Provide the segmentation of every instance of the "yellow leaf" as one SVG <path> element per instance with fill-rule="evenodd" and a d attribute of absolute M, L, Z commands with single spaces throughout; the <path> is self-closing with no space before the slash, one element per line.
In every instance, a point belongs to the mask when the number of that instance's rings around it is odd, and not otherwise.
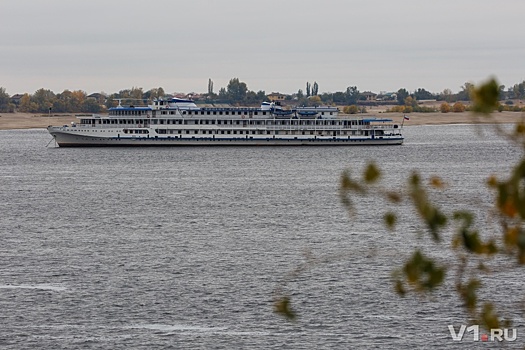
<path fill-rule="evenodd" d="M 497 179 L 495 175 L 491 175 L 487 181 L 487 184 L 489 187 L 494 188 L 497 186 Z"/>
<path fill-rule="evenodd" d="M 430 179 L 430 185 L 435 188 L 443 188 L 445 184 L 444 183 L 439 177 L 435 176 Z"/>

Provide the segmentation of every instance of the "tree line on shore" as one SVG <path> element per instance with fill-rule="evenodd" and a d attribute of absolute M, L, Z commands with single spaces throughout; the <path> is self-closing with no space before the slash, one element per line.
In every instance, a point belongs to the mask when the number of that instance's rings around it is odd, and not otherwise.
<path fill-rule="evenodd" d="M 458 93 L 453 93 L 449 88 L 439 93 L 432 93 L 423 88 L 419 88 L 411 93 L 403 87 L 395 92 L 377 94 L 370 92 L 360 92 L 356 86 L 348 86 L 345 91 L 319 93 L 319 86 L 317 82 L 312 83 L 306 82 L 306 91 L 299 89 L 296 94 L 282 95 L 282 103 L 300 106 L 333 105 L 346 106 L 343 111 L 351 114 L 365 111 L 365 106 L 383 105 L 397 105 L 387 111 L 408 113 L 413 112 L 460 112 L 468 110 L 474 84 L 466 82 Z M 80 90 L 72 91 L 68 90 L 58 93 L 42 88 L 31 94 L 27 93 L 10 96 L 4 87 L 0 87 L 0 112 L 52 113 L 100 113 L 118 105 L 120 100 L 127 104 L 143 105 L 155 99 L 174 97 L 160 87 L 145 91 L 139 87 L 134 87 L 110 94 L 96 93 L 89 95 L 84 91 Z M 233 78 L 215 94 L 213 81 L 209 78 L 207 94 L 188 94 L 187 97 L 194 99 L 197 103 L 222 104 L 253 106 L 269 100 L 267 94 L 261 90 L 257 92 L 249 90 L 246 83 L 241 81 L 237 78 Z M 505 104 L 500 104 L 499 110 L 521 111 L 525 109 L 513 103 L 512 99 L 525 99 L 525 80 L 506 89 L 504 85 L 499 86 L 499 100 L 505 100 Z M 437 107 L 426 107 L 419 104 L 424 100 L 443 101 L 438 111 Z"/>

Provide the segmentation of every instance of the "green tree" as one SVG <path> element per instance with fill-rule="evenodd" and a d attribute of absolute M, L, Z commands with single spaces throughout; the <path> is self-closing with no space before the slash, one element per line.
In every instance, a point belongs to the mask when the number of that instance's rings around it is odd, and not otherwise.
<path fill-rule="evenodd" d="M 318 92 L 319 88 L 317 82 L 314 82 L 313 86 L 312 87 L 312 96 L 317 96 L 319 91 Z"/>
<path fill-rule="evenodd" d="M 356 104 L 359 98 L 360 93 L 356 86 L 348 86 L 345 92 L 345 103 L 348 104 L 353 105 L 351 104 Z"/>
<path fill-rule="evenodd" d="M 32 108 L 31 112 L 36 112 L 45 113 L 49 112 L 49 110 L 53 105 L 56 99 L 55 94 L 50 90 L 41 88 L 34 93 L 30 101 L 36 104 L 36 110 Z"/>
<path fill-rule="evenodd" d="M 397 91 L 397 100 L 399 105 L 403 105 L 405 104 L 405 100 L 409 95 L 408 91 L 404 88 L 402 88 Z"/>
<path fill-rule="evenodd" d="M 0 88 L 0 112 L 14 112 L 14 108 L 15 108 L 14 104 L 12 103 L 10 97 L 7 93 L 5 88 L 1 87 Z"/>
<path fill-rule="evenodd" d="M 435 99 L 435 95 L 428 91 L 423 88 L 418 88 L 418 89 L 414 91 L 414 98 L 417 100 L 428 100 Z"/>
<path fill-rule="evenodd" d="M 443 100 L 447 102 L 448 103 L 450 103 L 452 99 L 452 95 L 453 95 L 451 90 L 447 88 L 443 90 L 443 91 L 440 95 L 441 100 Z"/>
<path fill-rule="evenodd" d="M 101 111 L 101 107 L 97 100 L 91 99 L 86 99 L 82 104 L 81 108 L 81 112 L 88 113 L 98 113 Z"/>
<path fill-rule="evenodd" d="M 229 97 L 226 88 L 222 87 L 221 87 L 219 91 L 219 92 L 218 96 L 219 100 L 224 101 L 229 101 Z"/>
<path fill-rule="evenodd" d="M 311 95 L 311 86 L 309 82 L 307 82 L 306 85 L 306 97 L 310 97 Z"/>
<path fill-rule="evenodd" d="M 474 86 L 475 85 L 469 82 L 467 82 L 461 87 L 461 91 L 459 92 L 458 93 L 457 99 L 460 101 L 470 101 L 472 92 L 473 92 Z"/>
<path fill-rule="evenodd" d="M 233 103 L 241 103 L 245 101 L 247 92 L 248 90 L 246 83 L 242 82 L 240 82 L 238 78 L 234 78 L 229 81 L 227 88 L 227 93 L 229 100 Z"/>
<path fill-rule="evenodd" d="M 499 85 L 498 94 L 498 99 L 501 100 L 505 95 L 505 85 Z"/>
<path fill-rule="evenodd" d="M 212 95 L 214 94 L 213 89 L 213 82 L 210 77 L 208 83 L 208 95 Z"/>

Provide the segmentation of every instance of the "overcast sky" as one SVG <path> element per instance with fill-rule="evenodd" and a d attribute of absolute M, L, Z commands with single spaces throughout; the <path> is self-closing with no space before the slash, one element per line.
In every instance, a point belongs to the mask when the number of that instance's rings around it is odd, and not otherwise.
<path fill-rule="evenodd" d="M 141 87 L 145 90 L 162 86 L 166 92 L 206 92 L 209 77 L 213 80 L 215 93 L 234 76 L 247 83 L 249 90 L 289 93 L 305 90 L 306 82 L 318 82 L 320 92 L 344 91 L 348 86 L 357 86 L 360 91 L 397 91 L 400 87 L 412 91 L 421 87 L 433 92 L 440 92 L 447 88 L 457 93 L 465 82 L 478 83 L 493 75 L 507 87 L 525 80 L 525 0 L 323 0 L 270 0 L 262 1 L 240 0 L 151 0 L 147 1 L 123 0 L 0 0 L 0 84 L 9 94 L 33 92 L 40 88 L 50 89 L 57 93 L 66 89 L 113 93 L 133 87 Z"/>

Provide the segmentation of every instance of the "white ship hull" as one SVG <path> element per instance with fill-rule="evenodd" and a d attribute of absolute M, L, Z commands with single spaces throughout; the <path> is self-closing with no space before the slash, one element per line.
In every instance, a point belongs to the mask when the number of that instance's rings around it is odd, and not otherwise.
<path fill-rule="evenodd" d="M 197 108 L 191 101 L 176 100 L 168 102 L 155 100 L 153 106 L 143 107 L 120 107 L 111 108 L 107 116 L 96 115 L 79 117 L 80 122 L 62 126 L 49 126 L 48 130 L 60 147 L 113 146 L 296 146 L 304 145 L 325 146 L 360 145 L 398 145 L 403 143 L 401 128 L 389 119 L 350 117 L 338 117 L 338 109 L 334 107 L 309 107 L 287 110 L 267 108 L 266 104 L 259 108 Z"/>
<path fill-rule="evenodd" d="M 149 146 L 304 146 L 308 145 L 315 146 L 384 145 L 400 145 L 404 142 L 402 137 L 365 137 L 321 137 L 314 136 L 308 137 L 297 137 L 299 136 L 287 137 L 283 136 L 259 137 L 247 136 L 243 138 L 239 137 L 156 137 L 122 137 L 118 135 L 111 137 L 102 137 L 83 135 L 59 130 L 62 128 L 50 127 L 48 129 L 51 135 L 55 138 L 55 142 L 61 147 L 89 147 L 87 146 L 100 147 L 113 146 L 120 147 Z"/>

